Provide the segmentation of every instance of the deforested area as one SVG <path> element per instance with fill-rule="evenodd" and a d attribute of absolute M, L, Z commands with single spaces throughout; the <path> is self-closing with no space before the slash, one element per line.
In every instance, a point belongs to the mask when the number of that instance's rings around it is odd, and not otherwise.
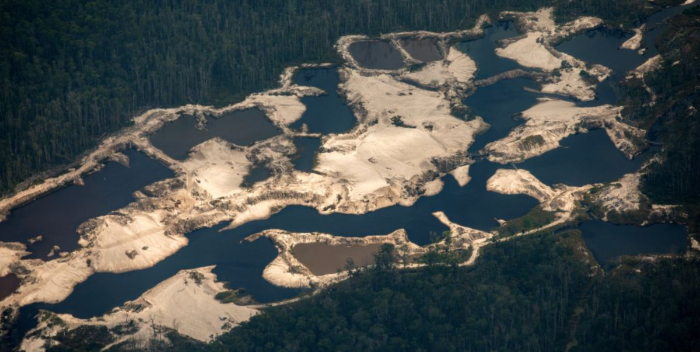
<path fill-rule="evenodd" d="M 0 351 L 692 351 L 699 345 L 700 249 L 698 70 L 700 4 L 694 0 L 626 1 L 455 0 L 197 1 L 96 2 L 60 0 L 50 3 L 0 1 L 0 72 L 6 75 L 0 100 L 0 341 Z"/>
<path fill-rule="evenodd" d="M 362 33 L 371 35 L 403 30 L 429 30 L 442 31 L 471 28 L 479 15 L 507 10 L 529 10 L 554 5 L 551 1 L 534 0 L 518 1 L 457 1 L 375 0 L 362 2 L 289 0 L 282 5 L 275 1 L 215 1 L 205 2 L 183 1 L 100 1 L 88 2 L 77 0 L 40 1 L 8 0 L 0 3 L 0 37 L 3 44 L 0 48 L 0 146 L 0 194 L 6 194 L 19 184 L 44 171 L 61 172 L 85 151 L 96 146 L 101 138 L 130 123 L 130 118 L 148 108 L 174 106 L 189 103 L 213 104 L 219 106 L 240 100 L 249 93 L 272 87 L 285 66 L 301 62 L 339 62 L 333 44 L 341 35 Z M 572 4 L 563 0 L 557 18 L 591 14 L 629 26 L 659 8 L 643 0 L 599 1 Z"/>

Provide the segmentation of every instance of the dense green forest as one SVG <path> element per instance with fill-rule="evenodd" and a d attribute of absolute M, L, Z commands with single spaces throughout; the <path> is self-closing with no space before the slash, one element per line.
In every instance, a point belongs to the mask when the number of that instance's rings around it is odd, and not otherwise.
<path fill-rule="evenodd" d="M 656 96 L 656 105 L 639 107 L 639 117 L 646 120 L 646 124 L 654 123 L 651 133 L 663 146 L 661 156 L 664 164 L 654 163 L 650 173 L 645 176 L 645 192 L 654 200 L 660 202 L 674 202 L 683 201 L 696 204 L 700 202 L 700 112 L 698 108 L 700 104 L 700 61 L 700 7 L 696 6 L 673 18 L 658 38 L 656 45 L 664 59 L 662 67 L 658 70 L 645 75 L 645 81 Z M 652 98 L 645 92 L 637 95 L 636 106 L 641 106 Z"/>
<path fill-rule="evenodd" d="M 583 244 L 576 234 L 557 236 L 537 236 L 489 247 L 473 269 L 435 265 L 424 270 L 410 271 L 376 269 L 295 305 L 274 309 L 225 335 L 209 347 L 216 351 L 559 351 L 569 340 L 569 323 L 581 295 L 589 284 L 591 269 L 585 265 L 577 248 Z"/>
<path fill-rule="evenodd" d="M 1 0 L 0 5 L 0 169 L 0 195 L 7 192 L 20 182 L 42 171 L 67 165 L 83 152 L 96 145 L 100 138 L 128 124 L 133 116 L 148 108 L 194 103 L 221 105 L 235 101 L 249 93 L 273 86 L 284 67 L 294 63 L 316 61 L 338 61 L 332 45 L 339 36 L 351 33 L 377 34 L 402 29 L 450 30 L 471 27 L 478 15 L 507 9 L 531 10 L 544 5 L 560 4 L 556 13 L 564 19 L 581 14 L 596 15 L 614 22 L 629 25 L 655 9 L 647 0 L 589 0 L 585 1 L 509 0 L 379 0 L 346 1 L 342 0 L 245 0 L 171 1 Z"/>
<path fill-rule="evenodd" d="M 605 274 L 595 265 L 577 230 L 561 234 L 547 234 L 518 239 L 488 247 L 473 269 L 438 266 L 411 272 L 392 272 L 371 271 L 310 299 L 291 306 L 275 308 L 224 335 L 206 348 L 211 351 L 564 351 L 693 351 L 699 345 L 700 313 L 700 263 L 696 260 L 672 259 L 649 263 L 629 259 L 615 270 Z"/>

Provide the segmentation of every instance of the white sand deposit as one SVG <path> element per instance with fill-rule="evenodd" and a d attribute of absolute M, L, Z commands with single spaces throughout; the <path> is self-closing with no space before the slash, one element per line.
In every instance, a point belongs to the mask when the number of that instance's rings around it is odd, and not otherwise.
<path fill-rule="evenodd" d="M 646 83 L 645 78 L 646 74 L 654 71 L 659 69 L 663 63 L 663 59 L 661 55 L 657 55 L 650 58 L 638 67 L 628 73 L 626 79 L 630 80 L 635 78 L 640 80 L 644 88 L 649 94 L 651 97 L 651 99 L 643 105 L 647 106 L 653 106 L 655 103 L 657 98 L 655 93 Z"/>
<path fill-rule="evenodd" d="M 446 59 L 442 60 L 438 60 L 427 64 L 419 70 L 403 74 L 402 77 L 428 87 L 438 87 L 450 83 L 455 84 L 471 82 L 477 69 L 476 63 L 467 55 L 463 53 L 453 46 L 448 49 L 448 53 Z"/>
<path fill-rule="evenodd" d="M 620 121 L 619 113 L 622 108 L 609 105 L 603 105 L 595 107 L 578 107 L 572 102 L 554 99 L 541 99 L 539 103 L 522 113 L 522 117 L 527 122 L 514 128 L 505 138 L 488 144 L 484 149 L 489 155 L 489 160 L 498 163 L 518 162 L 542 154 L 559 146 L 559 141 L 566 137 L 576 133 L 586 132 L 592 128 L 604 128 L 617 148 L 630 158 L 638 154 L 641 148 L 629 138 L 636 138 L 643 141 L 645 131 L 628 125 Z"/>
<path fill-rule="evenodd" d="M 168 215 L 163 211 L 157 211 L 150 213 L 141 213 L 126 217 L 108 216 L 100 219 L 98 226 L 94 232 L 98 235 L 88 239 L 91 246 L 92 268 L 98 272 L 112 272 L 116 273 L 147 268 L 154 265 L 181 248 L 187 245 L 188 241 L 186 237 L 179 235 L 170 236 L 166 235 L 161 219 Z"/>
<path fill-rule="evenodd" d="M 638 67 L 633 70 L 629 72 L 628 76 L 633 76 L 643 80 L 645 74 L 656 70 L 662 65 L 663 59 L 660 54 L 650 58 Z"/>
<path fill-rule="evenodd" d="M 620 49 L 636 50 L 640 49 L 641 44 L 646 24 L 642 24 L 642 25 L 638 27 L 633 29 L 634 35 L 620 45 Z"/>
<path fill-rule="evenodd" d="M 515 170 L 509 169 L 499 169 L 487 182 L 487 190 L 499 193 L 512 195 L 517 194 L 525 194 L 536 199 L 541 203 L 547 203 L 553 199 L 558 193 L 548 186 L 544 184 L 532 175 L 529 171 L 522 169 Z"/>
<path fill-rule="evenodd" d="M 515 17 L 520 30 L 526 32 L 522 36 L 509 40 L 505 47 L 496 49 L 496 54 L 502 57 L 511 59 L 526 67 L 536 68 L 544 71 L 553 73 L 547 81 L 543 82 L 543 92 L 567 95 L 583 101 L 589 101 L 595 99 L 595 85 L 582 77 L 582 71 L 599 82 L 605 79 L 611 74 L 610 70 L 601 66 L 591 67 L 584 62 L 569 55 L 556 50 L 553 43 L 601 25 L 603 20 L 592 17 L 582 17 L 560 26 L 556 26 L 553 17 L 553 8 L 547 8 L 532 12 L 503 12 L 501 17 L 508 18 Z"/>
<path fill-rule="evenodd" d="M 458 183 L 460 187 L 463 187 L 468 184 L 468 183 L 471 179 L 470 175 L 469 174 L 469 165 L 464 165 L 466 166 L 462 166 L 455 169 L 450 173 L 455 179 Z"/>
<path fill-rule="evenodd" d="M 243 180 L 248 173 L 252 163 L 246 158 L 246 150 L 231 144 L 219 138 L 215 138 L 205 142 L 193 148 L 188 159 L 183 163 L 183 167 L 194 176 L 194 181 L 198 184 L 200 188 L 209 193 L 214 199 L 229 195 L 236 191 L 240 191 Z"/>
<path fill-rule="evenodd" d="M 581 76 L 584 71 L 580 68 L 569 68 L 560 70 L 557 78 L 549 80 L 548 83 L 543 83 L 541 91 L 545 93 L 560 94 L 575 97 L 582 101 L 589 101 L 595 99 L 596 90 L 596 86 L 582 79 Z M 589 73 L 594 72 L 593 77 L 599 82 L 605 80 L 612 71 L 600 65 L 595 65 L 594 67 L 584 72 Z"/>
<path fill-rule="evenodd" d="M 627 174 L 615 181 L 603 184 L 596 184 L 597 188 L 595 192 L 591 192 L 591 198 L 594 203 L 601 208 L 603 212 L 603 216 L 602 220 L 609 221 L 608 217 L 611 212 L 621 215 L 633 215 L 632 218 L 628 217 L 627 220 L 639 221 L 640 217 L 644 219 L 639 225 L 643 226 L 651 223 L 662 222 L 677 222 L 684 223 L 687 221 L 688 215 L 680 205 L 667 204 L 663 205 L 657 204 L 652 204 L 650 199 L 641 191 L 642 181 L 642 177 L 647 170 L 649 165 L 654 162 L 660 162 L 657 158 L 653 158 L 652 160 L 644 164 L 640 170 L 634 173 Z"/>
<path fill-rule="evenodd" d="M 430 160 L 436 158 L 447 158 L 457 155 L 471 144 L 475 135 L 486 126 L 480 118 L 467 122 L 451 116 L 449 104 L 440 93 L 421 89 L 398 81 L 387 75 L 365 76 L 351 70 L 342 70 L 345 81 L 342 87 L 351 105 L 360 107 L 365 125 L 352 135 L 336 135 L 324 140 L 323 147 L 325 152 L 318 155 L 317 171 L 335 179 L 342 180 L 348 189 L 350 201 L 361 201 L 382 198 L 403 203 L 414 201 L 414 197 L 403 193 L 397 185 L 412 183 L 437 170 Z M 404 126 L 396 126 L 398 120 Z"/>
<path fill-rule="evenodd" d="M 26 275 L 21 286 L 17 291 L 0 302 L 0 307 L 18 306 L 22 306 L 37 302 L 56 303 L 61 301 L 67 297 L 73 290 L 74 286 L 78 283 L 83 281 L 93 273 L 92 269 L 88 267 L 86 260 L 83 257 L 84 253 L 78 252 L 73 252 L 67 257 L 44 262 L 40 260 L 22 260 L 20 263 L 24 269 L 30 271 L 30 275 Z"/>
<path fill-rule="evenodd" d="M 30 254 L 30 253 L 26 251 L 26 245 L 20 243 L 14 242 L 10 243 L 0 242 L 0 277 L 4 276 L 10 273 L 10 266 L 21 259 L 21 257 Z"/>
<path fill-rule="evenodd" d="M 562 60 L 552 54 L 542 42 L 544 38 L 542 34 L 538 32 L 528 33 L 521 39 L 514 42 L 503 48 L 496 48 L 496 54 L 502 57 L 511 59 L 526 67 L 538 68 L 547 71 L 551 71 L 560 68 L 562 64 Z"/>
<path fill-rule="evenodd" d="M 529 171 L 521 169 L 517 170 L 511 169 L 499 169 L 487 182 L 487 190 L 503 194 L 523 194 L 531 196 L 538 200 L 543 210 L 555 213 L 557 219 L 552 222 L 535 229 L 518 234 L 516 236 L 526 235 L 538 232 L 548 228 L 561 225 L 573 219 L 575 210 L 577 209 L 577 202 L 583 199 L 585 193 L 589 191 L 591 186 L 574 187 L 562 185 L 553 188 L 544 184 L 530 173 Z"/>
<path fill-rule="evenodd" d="M 24 340 L 22 346 L 27 352 L 41 350 L 35 340 L 46 341 L 62 330 L 71 330 L 84 325 L 113 328 L 122 325 L 135 324 L 135 332 L 124 335 L 114 334 L 115 344 L 131 339 L 144 342 L 153 335 L 153 324 L 159 328 L 167 328 L 175 330 L 179 333 L 204 342 L 209 341 L 211 336 L 216 336 L 250 319 L 258 310 L 252 307 L 241 306 L 231 303 L 224 304 L 213 298 L 216 294 L 225 290 L 223 283 L 216 281 L 216 277 L 211 271 L 214 266 L 183 270 L 149 290 L 135 300 L 102 316 L 89 319 L 79 319 L 67 314 L 55 315 L 64 322 L 65 326 L 51 326 L 47 318 L 32 331 L 37 332 L 36 336 Z"/>
<path fill-rule="evenodd" d="M 641 175 L 637 173 L 627 174 L 617 181 L 605 185 L 595 195 L 596 200 L 600 202 L 606 214 L 603 220 L 607 220 L 607 213 L 614 210 L 619 213 L 625 213 L 640 210 L 641 204 L 641 200 L 646 198 L 639 189 Z"/>

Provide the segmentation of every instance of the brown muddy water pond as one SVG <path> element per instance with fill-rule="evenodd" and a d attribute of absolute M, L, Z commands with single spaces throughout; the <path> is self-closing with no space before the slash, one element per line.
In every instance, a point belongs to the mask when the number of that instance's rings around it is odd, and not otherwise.
<path fill-rule="evenodd" d="M 352 258 L 357 267 L 366 266 L 374 263 L 374 254 L 379 251 L 381 244 L 356 245 L 351 246 L 337 245 L 329 245 L 325 243 L 305 243 L 294 246 L 293 251 L 294 256 L 315 275 L 323 275 L 335 273 L 339 270 L 343 270 L 346 264 L 348 258 Z"/>
<path fill-rule="evenodd" d="M 403 39 L 399 40 L 400 45 L 411 55 L 414 59 L 424 62 L 429 62 L 442 59 L 442 56 L 438 48 L 435 40 L 431 38 L 424 38 L 422 39 Z"/>
<path fill-rule="evenodd" d="M 16 291 L 19 286 L 21 281 L 17 275 L 11 273 L 0 278 L 0 300 L 2 300 L 10 295 Z"/>
<path fill-rule="evenodd" d="M 383 69 L 392 70 L 402 68 L 404 65 L 403 58 L 400 52 L 389 42 L 378 40 L 370 40 L 366 41 L 361 41 L 350 44 L 348 48 L 349 52 L 355 59 L 360 66 L 370 69 Z"/>

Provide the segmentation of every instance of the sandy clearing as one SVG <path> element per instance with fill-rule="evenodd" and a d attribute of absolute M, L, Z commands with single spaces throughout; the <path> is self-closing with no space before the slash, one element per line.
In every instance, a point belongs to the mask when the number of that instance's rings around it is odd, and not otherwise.
<path fill-rule="evenodd" d="M 105 315 L 88 319 L 79 319 L 67 314 L 54 315 L 65 323 L 65 327 L 51 326 L 46 320 L 33 330 L 39 336 L 23 341 L 22 348 L 26 351 L 37 351 L 39 346 L 34 340 L 46 341 L 62 330 L 72 330 L 83 325 L 114 327 L 131 322 L 136 327 L 135 332 L 124 336 L 114 334 L 116 343 L 131 339 L 144 342 L 152 335 L 152 325 L 173 329 L 185 335 L 204 342 L 209 341 L 211 336 L 216 336 L 246 321 L 258 313 L 256 309 L 231 303 L 223 304 L 213 298 L 216 294 L 225 290 L 223 283 L 216 281 L 216 277 L 211 271 L 214 266 L 183 270 L 149 290 L 138 298 Z"/>
<path fill-rule="evenodd" d="M 458 50 L 456 47 L 449 47 L 446 59 L 432 62 L 427 64 L 419 70 L 411 72 L 404 73 L 402 77 L 409 80 L 414 81 L 424 86 L 437 88 L 451 82 L 453 84 L 471 82 L 477 69 L 476 63 L 467 55 Z"/>
<path fill-rule="evenodd" d="M 563 185 L 558 185 L 553 188 L 544 184 L 527 170 L 499 169 L 487 182 L 487 190 L 503 194 L 523 194 L 531 196 L 539 201 L 544 210 L 558 213 L 559 218 L 569 218 L 574 210 L 577 208 L 576 202 L 582 199 L 584 193 L 591 189 L 592 185 L 586 185 L 579 187 L 574 187 Z"/>
<path fill-rule="evenodd" d="M 640 49 L 641 43 L 646 25 L 647 24 L 642 24 L 641 26 L 633 29 L 635 34 L 627 40 L 621 44 L 620 49 L 636 50 Z"/>
<path fill-rule="evenodd" d="M 451 174 L 455 179 L 461 187 L 463 187 L 468 184 L 468 183 L 471 179 L 470 175 L 469 174 L 469 165 L 465 165 L 457 168 L 452 171 Z"/>
<path fill-rule="evenodd" d="M 638 67 L 633 70 L 629 72 L 628 76 L 633 76 L 643 80 L 645 74 L 656 70 L 662 65 L 663 59 L 660 54 L 650 58 Z"/>
<path fill-rule="evenodd" d="M 522 36 L 509 40 L 505 47 L 496 49 L 496 55 L 514 60 L 523 66 L 542 70 L 551 73 L 543 83 L 543 92 L 567 95 L 583 101 L 589 101 L 595 99 L 595 85 L 581 77 L 582 70 L 599 81 L 603 80 L 611 74 L 610 70 L 599 65 L 588 65 L 584 62 L 569 55 L 558 51 L 553 47 L 556 42 L 582 32 L 599 26 L 603 23 L 600 19 L 593 17 L 582 17 L 557 27 L 553 18 L 553 8 L 545 8 L 534 12 L 505 12 L 501 14 L 501 18 L 515 18 L 521 31 L 526 32 Z"/>
<path fill-rule="evenodd" d="M 341 88 L 352 105 L 361 107 L 366 128 L 358 131 L 358 135 L 351 138 L 347 135 L 332 136 L 324 140 L 322 147 L 326 152 L 319 154 L 316 170 L 326 175 L 346 181 L 351 201 L 359 201 L 371 194 L 388 194 L 388 187 L 420 178 L 427 173 L 433 173 L 437 170 L 431 162 L 432 158 L 443 158 L 452 156 L 467 148 L 473 141 L 474 135 L 486 127 L 481 118 L 466 122 L 451 115 L 449 102 L 438 92 L 423 90 L 401 82 L 388 75 L 365 76 L 350 70 L 342 70 L 345 81 Z"/>
<path fill-rule="evenodd" d="M 496 48 L 496 54 L 502 57 L 511 59 L 526 67 L 537 68 L 547 71 L 552 71 L 562 66 L 562 60 L 553 55 L 545 46 L 542 42 L 544 40 L 542 34 L 537 32 L 533 33 L 527 33 L 525 37 L 510 44 L 504 48 Z"/>
<path fill-rule="evenodd" d="M 606 213 L 603 220 L 607 220 L 607 213 L 613 210 L 620 213 L 624 213 L 632 211 L 639 210 L 641 206 L 641 200 L 645 197 L 639 189 L 641 179 L 641 175 L 637 173 L 627 174 L 617 181 L 607 184 L 597 193 L 595 198 L 602 206 Z"/>
<path fill-rule="evenodd" d="M 183 163 L 183 168 L 193 175 L 195 181 L 199 187 L 210 194 L 213 199 L 224 197 L 231 194 L 236 191 L 240 191 L 244 178 L 248 173 L 252 164 L 246 157 L 246 150 L 229 143 L 221 139 L 215 138 L 194 147 L 190 153 L 190 157 Z"/>
<path fill-rule="evenodd" d="M 187 238 L 181 235 L 167 236 L 159 218 L 165 214 L 159 212 L 148 214 L 137 214 L 128 218 L 107 217 L 100 225 L 99 234 L 92 243 L 92 266 L 96 272 L 109 272 L 118 273 L 147 268 L 154 265 L 188 244 Z"/>
<path fill-rule="evenodd" d="M 487 182 L 486 186 L 487 190 L 503 194 L 513 195 L 518 194 L 526 194 L 536 199 L 541 203 L 547 203 L 558 194 L 552 188 L 544 184 L 532 175 L 529 171 L 522 169 L 515 170 L 507 169 L 499 169 Z"/>
<path fill-rule="evenodd" d="M 26 251 L 26 245 L 16 242 L 8 243 L 4 242 L 0 242 L 0 277 L 4 276 L 10 273 L 10 266 L 15 263 L 19 261 L 23 256 L 30 254 L 30 253 Z"/>
<path fill-rule="evenodd" d="M 636 155 L 641 151 L 637 143 L 629 138 L 636 138 L 642 141 L 646 132 L 618 121 L 621 108 L 609 105 L 603 105 L 595 107 L 578 107 L 572 102 L 555 99 L 544 98 L 536 105 L 522 113 L 522 117 L 527 122 L 514 128 L 505 138 L 488 144 L 484 149 L 488 153 L 490 161 L 504 164 L 510 162 L 518 162 L 542 154 L 559 146 L 559 141 L 566 137 L 579 132 L 586 132 L 592 128 L 604 128 L 616 147 L 630 158 Z"/>
<path fill-rule="evenodd" d="M 560 77 L 551 83 L 543 84 L 541 91 L 545 93 L 557 94 L 561 94 L 574 97 L 582 101 L 590 101 L 595 99 L 596 90 L 596 86 L 588 83 L 582 80 L 581 77 L 582 70 L 578 68 L 571 68 L 560 70 Z"/>

